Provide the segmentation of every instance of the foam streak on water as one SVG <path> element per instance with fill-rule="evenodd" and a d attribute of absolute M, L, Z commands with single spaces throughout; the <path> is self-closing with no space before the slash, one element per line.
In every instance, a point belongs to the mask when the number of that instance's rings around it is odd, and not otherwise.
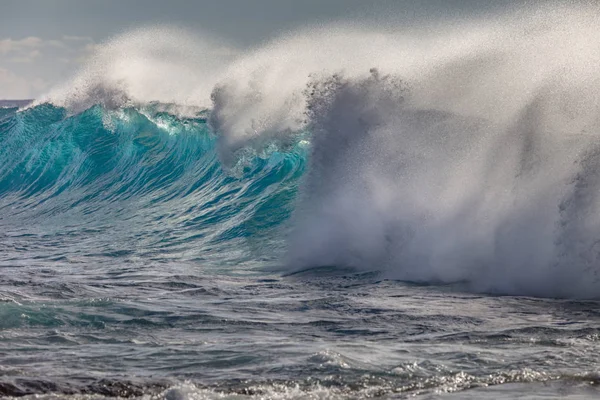
<path fill-rule="evenodd" d="M 546 5 L 485 19 L 405 25 L 346 22 L 291 32 L 249 52 L 236 49 L 219 40 L 168 27 L 144 28 L 105 42 L 76 76 L 23 109 L 0 108 L 0 395 L 88 398 L 306 398 L 423 397 L 494 398 L 545 395 L 577 398 L 597 396 L 600 279 L 599 116 L 600 10 L 594 5 Z"/>

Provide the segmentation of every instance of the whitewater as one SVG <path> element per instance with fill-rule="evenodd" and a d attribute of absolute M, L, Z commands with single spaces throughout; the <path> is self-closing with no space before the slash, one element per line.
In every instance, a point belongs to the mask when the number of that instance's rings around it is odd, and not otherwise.
<path fill-rule="evenodd" d="M 492 16 L 407 23 L 348 21 L 316 25 L 283 34 L 254 49 L 240 49 L 212 36 L 172 26 L 151 26 L 128 31 L 100 45 L 79 72 L 26 107 L 0 108 L 0 397 L 95 399 L 325 398 L 597 398 L 599 382 L 600 332 L 600 97 L 600 10 L 597 5 L 546 3 Z"/>

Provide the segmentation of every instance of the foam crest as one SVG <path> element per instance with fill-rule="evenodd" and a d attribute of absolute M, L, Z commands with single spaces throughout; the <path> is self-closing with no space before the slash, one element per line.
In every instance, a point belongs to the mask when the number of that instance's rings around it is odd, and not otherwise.
<path fill-rule="evenodd" d="M 54 89 L 37 101 L 34 105 L 46 102 L 69 109 L 73 113 L 78 113 L 98 103 L 109 109 L 154 102 L 179 105 L 170 110 L 185 116 L 210 106 L 210 94 L 216 82 L 220 79 L 222 66 L 227 64 L 237 55 L 237 50 L 217 40 L 203 35 L 202 37 L 180 28 L 164 27 L 152 27 L 138 29 L 118 36 L 99 46 L 77 75 L 65 84 Z"/>
<path fill-rule="evenodd" d="M 595 66 L 600 61 L 596 28 L 599 22 L 597 7 L 570 7 L 553 5 L 483 20 L 479 19 L 445 24 L 435 21 L 419 26 L 404 27 L 392 24 L 380 28 L 358 23 L 335 24 L 310 28 L 281 37 L 256 50 L 249 52 L 232 62 L 213 94 L 214 110 L 211 123 L 222 133 L 223 153 L 231 152 L 264 138 L 275 138 L 304 128 L 306 100 L 302 93 L 313 77 L 343 73 L 347 78 L 358 79 L 365 77 L 371 68 L 402 77 L 412 87 L 414 105 L 476 117 L 506 124 L 514 121 L 541 90 L 555 91 L 555 101 L 546 105 L 571 113 L 579 113 L 578 123 L 585 125 L 585 108 L 597 101 L 596 91 L 589 87 L 589 83 L 597 81 Z M 559 97 L 577 86 L 576 99 Z M 554 124 L 564 123 L 559 116 Z M 584 103 L 582 112 L 576 102 Z"/>

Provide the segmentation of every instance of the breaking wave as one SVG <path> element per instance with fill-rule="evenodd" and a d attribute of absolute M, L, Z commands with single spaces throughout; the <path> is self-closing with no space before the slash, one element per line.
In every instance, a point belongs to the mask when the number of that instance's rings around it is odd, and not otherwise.
<path fill-rule="evenodd" d="M 127 235 L 140 253 L 169 248 L 190 255 L 190 260 L 257 264 L 282 263 L 293 271 L 322 265 L 381 271 L 388 278 L 434 283 L 465 282 L 471 290 L 547 296 L 592 298 L 600 296 L 600 164 L 599 116 L 600 13 L 597 6 L 553 4 L 491 18 L 444 23 L 435 22 L 403 28 L 345 23 L 308 28 L 284 36 L 248 52 L 180 30 L 162 27 L 137 30 L 107 42 L 72 81 L 51 91 L 25 110 L 0 113 L 0 194 L 1 224 L 52 219 L 54 224 L 101 225 L 128 217 Z"/>

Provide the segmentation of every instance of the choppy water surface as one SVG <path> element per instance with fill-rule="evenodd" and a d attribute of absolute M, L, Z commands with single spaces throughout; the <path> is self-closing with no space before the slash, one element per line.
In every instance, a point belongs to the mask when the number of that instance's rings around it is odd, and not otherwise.
<path fill-rule="evenodd" d="M 25 108 L 0 107 L 0 395 L 5 397 L 190 399 L 237 398 L 313 399 L 340 398 L 597 398 L 600 394 L 600 153 L 598 83 L 599 19 L 596 5 L 554 5 L 486 19 L 408 27 L 332 24 L 288 34 L 250 52 L 228 49 L 177 29 L 144 29 L 124 34 L 101 46 L 77 76 Z"/>
<path fill-rule="evenodd" d="M 284 278 L 277 276 L 224 277 L 198 273 L 198 266 L 175 263 L 142 266 L 123 257 L 110 257 L 100 263 L 72 265 L 67 276 L 61 266 L 3 267 L 2 289 L 5 298 L 2 304 L 2 393 L 8 396 L 31 393 L 92 394 L 103 396 L 188 396 L 192 398 L 266 398 L 341 398 L 435 396 L 455 392 L 458 398 L 513 398 L 517 395 L 584 398 L 597 396 L 600 329 L 598 303 L 525 298 L 468 295 L 449 287 L 420 286 L 379 279 L 372 275 L 351 274 L 335 275 L 316 271 Z"/>

